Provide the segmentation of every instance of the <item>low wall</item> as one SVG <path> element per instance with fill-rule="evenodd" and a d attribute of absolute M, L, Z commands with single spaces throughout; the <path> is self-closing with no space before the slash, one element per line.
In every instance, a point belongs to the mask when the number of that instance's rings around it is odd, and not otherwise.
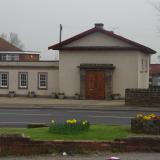
<path fill-rule="evenodd" d="M 160 107 L 160 88 L 150 88 L 148 89 L 126 89 L 125 94 L 125 104 L 128 105 L 144 106 L 149 107 Z"/>
<path fill-rule="evenodd" d="M 160 152 L 160 138 L 156 137 L 157 138 L 145 137 L 135 137 L 124 139 L 116 140 L 112 142 L 106 141 L 34 141 L 29 138 L 20 136 L 6 135 L 8 136 L 1 135 L 0 138 L 0 156 L 17 155 L 27 155 L 27 156 L 31 155 L 50 154 L 55 152 L 56 153 L 61 153 L 66 152 L 69 154 L 94 152 L 97 151 L 99 152 L 104 151 L 125 152 L 140 152 L 147 151 Z"/>

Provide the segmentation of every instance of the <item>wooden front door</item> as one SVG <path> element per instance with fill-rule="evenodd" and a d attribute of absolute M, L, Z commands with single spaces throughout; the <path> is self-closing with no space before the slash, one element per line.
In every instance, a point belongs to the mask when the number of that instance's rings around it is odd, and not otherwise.
<path fill-rule="evenodd" d="M 105 72 L 103 71 L 87 71 L 86 74 L 86 99 L 105 99 Z"/>

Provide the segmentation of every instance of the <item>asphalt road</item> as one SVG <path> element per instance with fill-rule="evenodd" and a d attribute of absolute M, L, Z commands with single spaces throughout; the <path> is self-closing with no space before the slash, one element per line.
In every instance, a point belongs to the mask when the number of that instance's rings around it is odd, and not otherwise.
<path fill-rule="evenodd" d="M 73 118 L 81 120 L 85 119 L 89 120 L 91 124 L 103 124 L 122 125 L 130 125 L 130 119 L 136 115 L 136 114 L 143 113 L 144 113 L 148 114 L 152 112 L 128 111 L 114 111 L 108 110 L 103 111 L 91 110 L 83 110 L 63 109 L 29 109 L 25 108 L 27 109 L 0 109 L 0 127 L 24 127 L 28 124 L 31 123 L 45 123 L 49 124 L 53 118 L 56 122 L 62 122 L 68 119 L 73 119 Z M 154 112 L 159 115 L 160 115 L 160 112 Z"/>

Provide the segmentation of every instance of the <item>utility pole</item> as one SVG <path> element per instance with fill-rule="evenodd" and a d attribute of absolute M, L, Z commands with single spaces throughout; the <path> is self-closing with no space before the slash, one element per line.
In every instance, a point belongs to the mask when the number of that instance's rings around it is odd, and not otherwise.
<path fill-rule="evenodd" d="M 61 42 L 62 38 L 62 30 L 63 28 L 61 23 L 60 26 L 60 31 L 59 38 L 59 42 Z"/>

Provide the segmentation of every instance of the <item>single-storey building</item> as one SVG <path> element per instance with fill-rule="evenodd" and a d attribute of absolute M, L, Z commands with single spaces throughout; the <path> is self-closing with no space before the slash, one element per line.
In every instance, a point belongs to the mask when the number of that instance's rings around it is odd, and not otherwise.
<path fill-rule="evenodd" d="M 153 86 L 159 86 L 160 88 L 160 64 L 150 64 L 150 85 Z"/>
<path fill-rule="evenodd" d="M 59 61 L 43 61 L 39 60 L 39 53 L 35 52 L 26 52 L 21 50 L 0 38 L 0 95 L 7 95 L 10 93 L 14 93 L 18 96 L 25 96 L 33 93 L 37 96 L 46 97 L 50 96 L 53 92 L 65 94 L 66 98 L 73 98 L 75 94 L 80 95 L 80 99 L 110 99 L 114 95 L 119 95 L 124 98 L 126 88 L 148 88 L 149 84 L 149 74 L 150 56 L 155 53 L 155 51 L 145 46 L 118 35 L 111 31 L 108 31 L 103 28 L 103 24 L 99 23 L 92 28 L 86 31 L 54 45 L 50 46 L 49 49 L 58 50 L 60 55 Z"/>
<path fill-rule="evenodd" d="M 103 28 L 103 24 L 99 23 L 100 24 L 95 24 L 95 27 L 57 44 L 50 46 L 49 49 L 55 50 L 59 50 L 60 57 L 59 62 L 59 91 L 64 92 L 67 97 L 73 97 L 74 93 L 79 93 L 82 99 L 110 99 L 113 94 L 120 94 L 123 98 L 125 95 L 125 88 L 148 88 L 149 84 L 149 72 L 150 56 L 157 52 L 145 46 L 118 35 L 111 31 L 108 31 Z"/>

